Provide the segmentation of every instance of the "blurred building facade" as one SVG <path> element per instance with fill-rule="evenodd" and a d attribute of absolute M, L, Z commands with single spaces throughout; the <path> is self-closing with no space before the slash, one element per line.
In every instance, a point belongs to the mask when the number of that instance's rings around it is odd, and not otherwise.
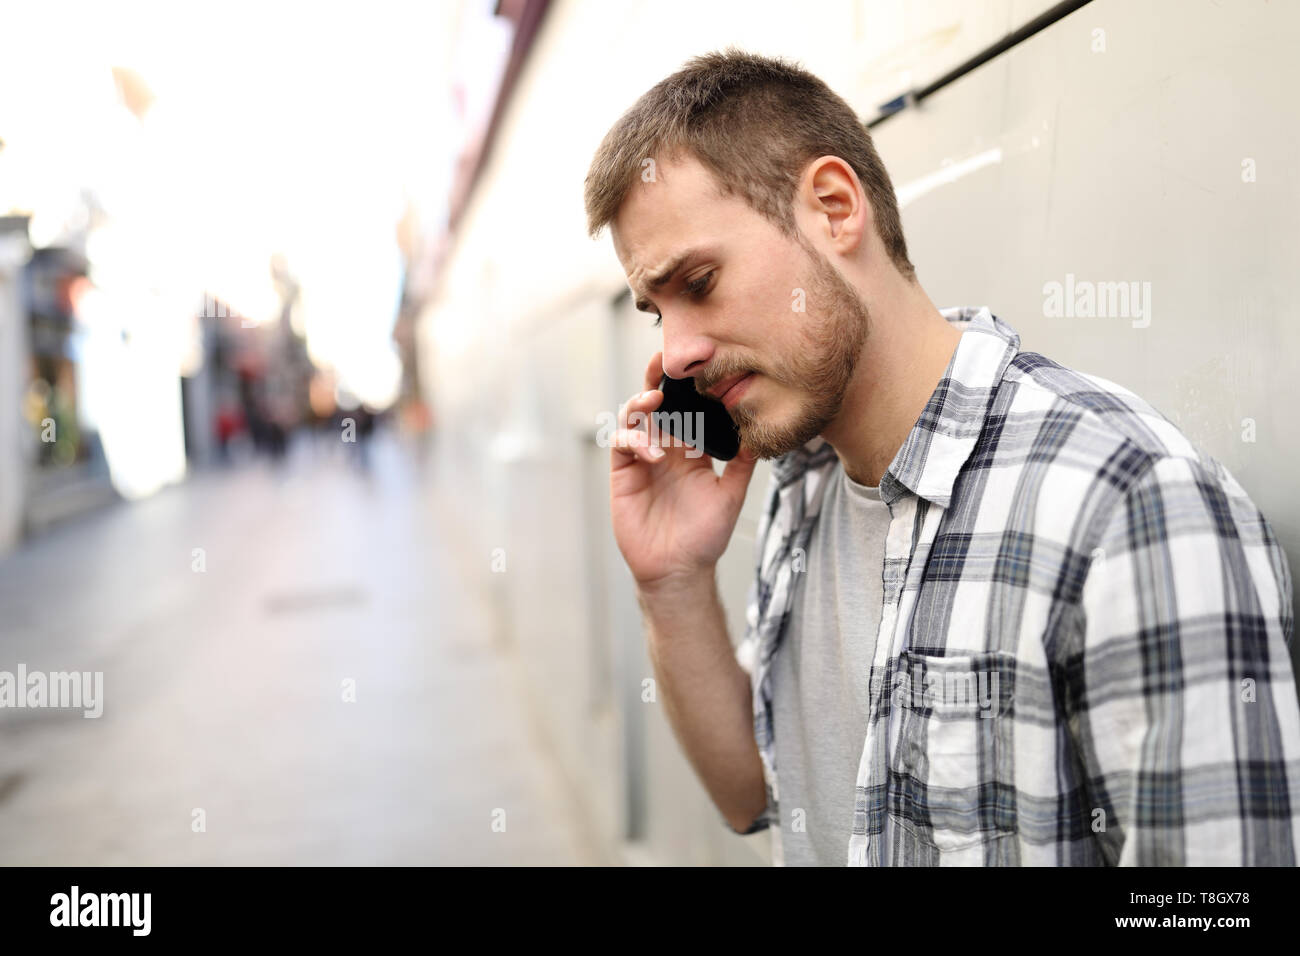
<path fill-rule="evenodd" d="M 6 411 L 0 415 L 0 555 L 12 549 L 21 537 L 29 451 L 26 426 L 20 413 L 27 385 L 24 359 L 27 354 L 26 312 L 21 291 L 22 272 L 31 254 L 26 217 L 7 216 L 0 219 L 0 408 Z"/>
<path fill-rule="evenodd" d="M 24 476 L 5 485 L 0 548 L 97 502 L 143 498 L 183 479 L 189 466 L 214 464 L 233 440 L 278 456 L 295 426 L 331 419 L 341 406 L 368 422 L 397 401 L 411 430 L 427 427 L 428 414 L 409 382 L 419 379 L 412 321 L 419 292 L 404 293 L 404 269 L 448 191 L 437 175 L 444 115 L 441 71 L 448 58 L 445 21 L 460 16 L 458 5 L 403 4 L 369 11 L 361 18 L 289 5 L 136 23 L 121 11 L 89 10 L 72 24 L 46 8 L 25 7 L 7 19 L 0 68 L 0 205 L 6 239 L 4 385 L 22 389 L 8 398 L 0 467 Z M 183 52 L 199 42 L 240 48 L 241 68 L 199 66 Z M 355 70 L 339 71 L 337 57 L 344 47 Z"/>
<path fill-rule="evenodd" d="M 4 492 L 0 501 L 0 554 L 14 547 L 26 533 L 37 532 L 58 521 L 117 500 L 102 443 L 86 404 L 87 360 L 76 307 L 89 285 L 87 261 L 80 242 L 32 248 L 26 215 L 0 218 L 0 379 L 4 389 L 6 416 L 0 435 L 0 469 L 3 473 Z"/>

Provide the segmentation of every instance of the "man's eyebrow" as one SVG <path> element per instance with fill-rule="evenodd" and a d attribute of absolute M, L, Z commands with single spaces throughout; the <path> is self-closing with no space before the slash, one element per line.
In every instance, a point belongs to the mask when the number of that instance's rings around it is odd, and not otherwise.
<path fill-rule="evenodd" d="M 646 292 L 656 291 L 666 285 L 687 262 L 702 250 L 696 248 L 691 248 L 673 257 L 668 264 L 660 273 L 649 280 Z M 635 308 L 639 311 L 649 311 L 650 303 L 644 298 L 645 293 L 638 292 L 638 297 L 635 303 Z"/>

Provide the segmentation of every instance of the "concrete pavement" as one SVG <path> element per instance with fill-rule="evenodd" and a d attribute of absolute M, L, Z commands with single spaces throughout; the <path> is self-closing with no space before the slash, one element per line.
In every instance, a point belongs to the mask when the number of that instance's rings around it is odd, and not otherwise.
<path fill-rule="evenodd" d="M 530 721 L 512 652 L 494 643 L 489 613 L 464 571 L 468 559 L 443 514 L 411 458 L 391 439 L 375 445 L 370 475 L 350 466 L 339 443 L 298 443 L 280 471 L 261 461 L 194 477 L 180 487 L 54 528 L 0 562 L 0 671 L 103 671 L 104 715 L 89 720 L 78 710 L 0 708 L 0 863 L 77 865 L 152 864 L 577 864 L 602 862 Z"/>

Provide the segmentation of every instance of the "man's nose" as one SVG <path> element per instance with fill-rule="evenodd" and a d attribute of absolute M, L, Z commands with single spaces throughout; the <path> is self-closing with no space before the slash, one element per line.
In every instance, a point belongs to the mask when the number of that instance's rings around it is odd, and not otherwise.
<path fill-rule="evenodd" d="M 664 332 L 663 364 L 665 372 L 670 378 L 678 379 L 692 377 L 707 367 L 714 350 L 713 343 L 706 337 L 696 334 L 672 334 Z"/>

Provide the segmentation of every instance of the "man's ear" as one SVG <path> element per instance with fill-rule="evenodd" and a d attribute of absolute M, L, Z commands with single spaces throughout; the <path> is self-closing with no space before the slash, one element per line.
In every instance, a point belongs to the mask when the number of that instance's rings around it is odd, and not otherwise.
<path fill-rule="evenodd" d="M 827 155 L 813 161 L 806 170 L 801 191 L 806 212 L 812 217 L 814 229 L 841 254 L 851 253 L 861 242 L 866 229 L 872 227 L 872 213 L 857 175 L 849 164 L 837 156 Z"/>

